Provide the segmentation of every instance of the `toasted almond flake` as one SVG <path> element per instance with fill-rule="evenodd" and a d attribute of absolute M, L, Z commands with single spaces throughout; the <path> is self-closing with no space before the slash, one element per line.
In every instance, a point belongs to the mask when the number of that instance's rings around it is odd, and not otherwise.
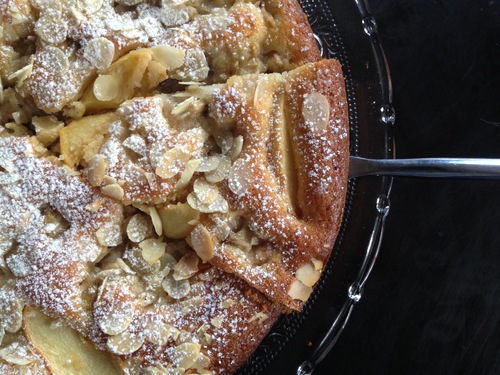
<path fill-rule="evenodd" d="M 185 53 L 183 50 L 173 47 L 165 45 L 158 45 L 160 46 L 155 46 L 151 48 L 155 60 L 164 64 L 167 69 L 174 69 L 179 67 L 183 65 L 184 61 Z"/>
<path fill-rule="evenodd" d="M 189 97 L 189 98 L 178 104 L 172 109 L 172 115 L 179 117 L 186 113 L 191 105 L 193 103 L 198 99 L 194 97 Z"/>
<path fill-rule="evenodd" d="M 99 289 L 97 299 L 94 305 L 94 315 L 96 322 L 101 330 L 108 335 L 116 335 L 125 331 L 129 326 L 133 320 L 137 304 L 137 300 L 133 295 L 128 280 L 120 276 L 108 276 L 103 281 Z"/>
<path fill-rule="evenodd" d="M 144 240 L 148 234 L 151 230 L 151 225 L 149 220 L 142 214 L 136 214 L 131 217 L 127 225 L 126 232 L 129 239 L 134 242 L 138 243 Z"/>
<path fill-rule="evenodd" d="M 119 200 L 123 199 L 124 195 L 124 191 L 122 187 L 119 185 L 115 183 L 104 186 L 100 188 L 102 193 L 118 200 Z"/>
<path fill-rule="evenodd" d="M 192 252 L 185 254 L 173 268 L 174 272 L 172 277 L 177 281 L 189 278 L 197 273 L 199 269 L 198 267 L 200 259 L 195 253 Z"/>
<path fill-rule="evenodd" d="M 44 41 L 50 44 L 57 45 L 65 41 L 67 36 L 68 30 L 68 25 L 61 12 L 52 10 L 51 12 L 47 12 L 42 15 L 36 22 L 34 30 L 36 35 Z"/>
<path fill-rule="evenodd" d="M 191 157 L 191 155 L 184 152 L 177 147 L 174 147 L 167 151 L 163 154 L 159 163 L 156 167 L 155 172 L 157 175 L 163 178 L 172 178 L 182 170 L 184 169 L 187 163 Z"/>
<path fill-rule="evenodd" d="M 161 218 L 158 213 L 156 207 L 152 206 L 149 207 L 149 212 L 153 226 L 157 235 L 160 236 L 163 234 L 163 226 Z"/>
<path fill-rule="evenodd" d="M 229 173 L 231 166 L 231 160 L 228 156 L 222 155 L 218 155 L 217 157 L 219 160 L 217 167 L 213 170 L 205 173 L 205 179 L 209 182 L 214 184 L 223 181 Z"/>
<path fill-rule="evenodd" d="M 102 0 L 76 0 L 76 8 L 80 11 L 88 15 L 90 15 L 95 13 L 100 10 L 102 6 L 104 1 Z"/>
<path fill-rule="evenodd" d="M 182 239 L 189 235 L 189 234 L 195 225 L 190 223 L 194 220 L 198 220 L 200 216 L 199 211 L 195 210 L 186 203 L 179 203 L 174 205 L 174 204 L 158 207 L 157 210 L 162 222 L 163 232 L 166 237 L 174 239 Z"/>
<path fill-rule="evenodd" d="M 258 320 L 261 325 L 264 321 L 268 319 L 268 315 L 265 313 L 263 312 L 259 312 L 255 314 L 248 320 L 249 323 Z"/>
<path fill-rule="evenodd" d="M 244 140 L 243 136 L 239 135 L 240 136 L 235 137 L 232 143 L 232 148 L 231 146 L 230 155 L 232 161 L 236 160 L 239 156 L 242 150 L 244 142 Z"/>
<path fill-rule="evenodd" d="M 330 118 L 330 105 L 327 97 L 319 93 L 306 93 L 304 97 L 302 112 L 306 125 L 314 132 L 324 131 L 328 126 Z"/>
<path fill-rule="evenodd" d="M 193 208 L 198 211 L 204 213 L 216 213 L 214 212 L 227 213 L 229 209 L 228 203 L 219 193 L 216 199 L 211 203 L 207 205 L 202 203 L 194 192 L 193 192 L 188 195 L 187 200 L 188 204 Z"/>
<path fill-rule="evenodd" d="M 103 203 L 103 200 L 101 199 L 97 199 L 90 203 L 84 208 L 87 210 L 91 212 L 96 212 L 99 210 Z"/>
<path fill-rule="evenodd" d="M 323 267 L 323 262 L 320 260 L 314 258 L 313 257 L 312 262 L 314 266 L 314 269 L 317 271 L 321 271 Z"/>
<path fill-rule="evenodd" d="M 65 52 L 61 49 L 57 47 L 53 46 L 47 46 L 41 53 L 37 55 L 37 60 L 42 62 L 47 69 L 50 69 L 58 72 L 58 74 L 64 74 L 69 70 L 70 65 L 68 57 Z"/>
<path fill-rule="evenodd" d="M 116 262 L 117 264 L 120 268 L 122 270 L 126 273 L 125 274 L 131 275 L 135 275 L 137 273 L 131 269 L 121 258 L 117 258 Z"/>
<path fill-rule="evenodd" d="M 180 302 L 179 303 L 179 307 L 180 305 L 182 307 L 182 311 L 187 314 L 191 313 L 195 309 L 203 304 L 203 299 L 202 297 L 198 295 L 184 300 Z"/>
<path fill-rule="evenodd" d="M 191 246 L 202 260 L 203 262 L 207 262 L 213 258 L 215 250 L 215 239 L 214 237 L 203 224 L 198 224 L 193 230 L 190 235 Z"/>
<path fill-rule="evenodd" d="M 174 340 L 179 336 L 180 331 L 176 328 L 168 324 L 163 321 L 152 321 L 147 324 L 146 331 L 148 333 L 147 340 L 155 345 L 162 346 L 166 345 L 168 341 L 172 338 Z"/>
<path fill-rule="evenodd" d="M 135 334 L 134 334 L 129 331 L 125 331 L 121 333 L 113 336 L 108 337 L 107 344 L 108 349 L 112 352 L 119 355 L 126 355 L 131 354 L 140 349 L 144 342 L 144 339 Z"/>
<path fill-rule="evenodd" d="M 25 366 L 30 364 L 36 361 L 34 355 L 21 349 L 19 343 L 15 342 L 5 347 L 0 349 L 0 359 L 10 364 L 20 366 Z"/>
<path fill-rule="evenodd" d="M 244 159 L 240 159 L 242 158 L 236 160 L 232 166 L 228 176 L 228 184 L 229 188 L 233 193 L 237 195 L 241 195 L 247 192 L 250 187 L 252 183 L 252 172 L 250 164 Z"/>
<path fill-rule="evenodd" d="M 166 248 L 166 243 L 158 239 L 147 239 L 139 243 L 139 247 L 142 251 L 142 256 L 149 264 L 153 264 L 157 262 L 162 256 L 165 252 Z"/>
<path fill-rule="evenodd" d="M 95 38 L 89 41 L 85 48 L 83 52 L 83 56 L 100 72 L 102 72 L 108 68 L 114 60 L 115 52 L 115 47 L 113 43 L 109 40 L 103 37 L 98 37 L 100 38 Z"/>
<path fill-rule="evenodd" d="M 295 280 L 291 285 L 288 291 L 288 294 L 291 298 L 306 302 L 313 290 L 311 287 L 304 284 L 299 280 Z"/>
<path fill-rule="evenodd" d="M 198 357 L 192 367 L 193 368 L 197 369 L 198 373 L 200 374 L 204 372 L 204 369 L 208 368 L 210 365 L 211 361 L 209 357 L 204 354 L 200 352 L 199 356 Z"/>
<path fill-rule="evenodd" d="M 222 307 L 226 309 L 234 305 L 235 303 L 235 301 L 233 299 L 229 298 L 225 300 L 224 300 L 221 305 Z"/>
<path fill-rule="evenodd" d="M 221 158 L 219 155 L 212 155 L 214 156 L 209 156 L 201 158 L 198 166 L 196 169 L 197 172 L 210 172 L 216 169 L 219 165 Z"/>
<path fill-rule="evenodd" d="M 109 101 L 115 99 L 118 95 L 120 89 L 119 84 L 116 80 L 112 75 L 99 75 L 94 82 L 93 87 L 93 92 L 96 98 L 100 101 Z"/>
<path fill-rule="evenodd" d="M 16 85 L 18 87 L 19 87 L 23 84 L 26 79 L 30 78 L 31 74 L 32 74 L 34 57 L 33 56 L 30 59 L 30 61 L 27 65 L 20 69 L 10 75 L 9 74 L 8 80 L 17 80 Z M 2 98 L 1 102 L 3 102 L 3 89 L 2 92 Z"/>
<path fill-rule="evenodd" d="M 219 315 L 211 319 L 211 321 L 210 321 L 213 326 L 217 328 L 221 328 L 222 322 L 222 317 Z"/>
<path fill-rule="evenodd" d="M 188 279 L 180 280 L 176 280 L 172 277 L 168 276 L 162 281 L 162 286 L 165 291 L 171 297 L 175 299 L 180 299 L 188 295 L 191 289 L 190 283 Z"/>
<path fill-rule="evenodd" d="M 107 162 L 102 155 L 96 155 L 91 161 L 89 166 L 87 170 L 87 179 L 92 186 L 99 186 L 103 183 L 105 176 L 106 170 L 108 166 Z M 120 193 L 117 194 L 120 195 Z"/>
<path fill-rule="evenodd" d="M 217 186 L 209 183 L 203 178 L 199 178 L 194 182 L 193 186 L 193 190 L 201 204 L 205 205 L 209 205 L 217 200 L 220 194 Z"/>
<path fill-rule="evenodd" d="M 179 345 L 175 347 L 172 351 L 170 355 L 172 362 L 177 366 L 185 369 L 189 369 L 192 365 L 193 366 L 200 353 L 201 346 L 197 343 L 190 342 L 186 342 Z"/>
<path fill-rule="evenodd" d="M 15 123 L 20 125 L 28 122 L 28 120 L 25 112 L 23 111 L 17 111 L 12 113 L 12 116 L 15 122 Z"/>
<path fill-rule="evenodd" d="M 200 159 L 192 159 L 187 162 L 187 163 L 185 168 L 175 186 L 175 191 L 180 191 L 186 188 L 189 184 L 192 178 L 200 163 Z"/>
<path fill-rule="evenodd" d="M 321 271 L 315 269 L 315 265 L 311 262 L 305 264 L 299 268 L 296 272 L 296 278 L 301 281 L 304 285 L 311 287 L 319 280 L 321 273 Z"/>
<path fill-rule="evenodd" d="M 121 233 L 121 229 L 120 225 L 111 223 L 107 223 L 99 228 L 96 232 L 96 238 L 100 245 L 104 246 L 111 247 L 117 246 L 123 242 Z"/>
<path fill-rule="evenodd" d="M 124 146 L 138 154 L 138 155 L 145 156 L 147 155 L 147 147 L 146 142 L 140 135 L 136 134 L 132 134 L 122 142 L 123 146 Z"/>
<path fill-rule="evenodd" d="M 22 325 L 22 315 L 24 304 L 20 299 L 15 296 L 14 291 L 5 286 L 0 289 L 0 328 L 8 332 L 13 333 L 18 332 Z"/>

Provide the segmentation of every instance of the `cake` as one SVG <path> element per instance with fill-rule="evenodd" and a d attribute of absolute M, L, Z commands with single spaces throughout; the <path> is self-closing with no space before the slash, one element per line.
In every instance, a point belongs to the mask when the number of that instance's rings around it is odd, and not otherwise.
<path fill-rule="evenodd" d="M 341 223 L 347 185 L 349 142 L 347 103 L 340 62 L 322 58 L 304 12 L 296 1 L 158 0 L 1 0 L 0 11 L 0 373 L 44 374 L 230 374 L 243 364 L 283 313 L 300 312 L 313 290 L 330 255 Z"/>

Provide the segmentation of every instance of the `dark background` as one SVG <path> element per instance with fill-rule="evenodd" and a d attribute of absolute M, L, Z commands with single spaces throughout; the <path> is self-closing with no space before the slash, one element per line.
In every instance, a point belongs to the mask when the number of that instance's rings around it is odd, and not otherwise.
<path fill-rule="evenodd" d="M 391 196 L 391 207 L 381 251 L 373 272 L 342 336 L 315 374 L 500 374 L 500 181 L 440 180 L 396 178 Z M 381 41 L 387 56 L 393 82 L 396 117 L 395 133 L 397 158 L 424 157 L 500 157 L 500 0 L 369 0 L 370 10 L 377 21 Z"/>

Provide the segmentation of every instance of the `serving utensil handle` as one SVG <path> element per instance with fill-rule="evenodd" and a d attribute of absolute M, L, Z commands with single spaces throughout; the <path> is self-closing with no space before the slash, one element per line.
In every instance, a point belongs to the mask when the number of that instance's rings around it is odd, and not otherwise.
<path fill-rule="evenodd" d="M 353 156 L 350 156 L 349 178 L 372 175 L 415 177 L 434 178 L 467 178 L 490 179 L 500 179 L 500 159 L 462 158 L 427 158 L 405 159 L 370 159 Z"/>

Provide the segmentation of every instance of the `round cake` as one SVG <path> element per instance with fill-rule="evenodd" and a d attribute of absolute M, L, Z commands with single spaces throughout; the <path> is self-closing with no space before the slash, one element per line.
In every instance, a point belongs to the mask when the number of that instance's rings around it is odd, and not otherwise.
<path fill-rule="evenodd" d="M 322 58 L 307 20 L 297 1 L 163 0 L 0 0 L 0 374 L 228 374 L 234 372 L 258 346 L 281 314 L 300 311 L 312 292 L 331 253 L 340 225 L 346 196 L 349 149 L 348 107 L 340 62 Z"/>

